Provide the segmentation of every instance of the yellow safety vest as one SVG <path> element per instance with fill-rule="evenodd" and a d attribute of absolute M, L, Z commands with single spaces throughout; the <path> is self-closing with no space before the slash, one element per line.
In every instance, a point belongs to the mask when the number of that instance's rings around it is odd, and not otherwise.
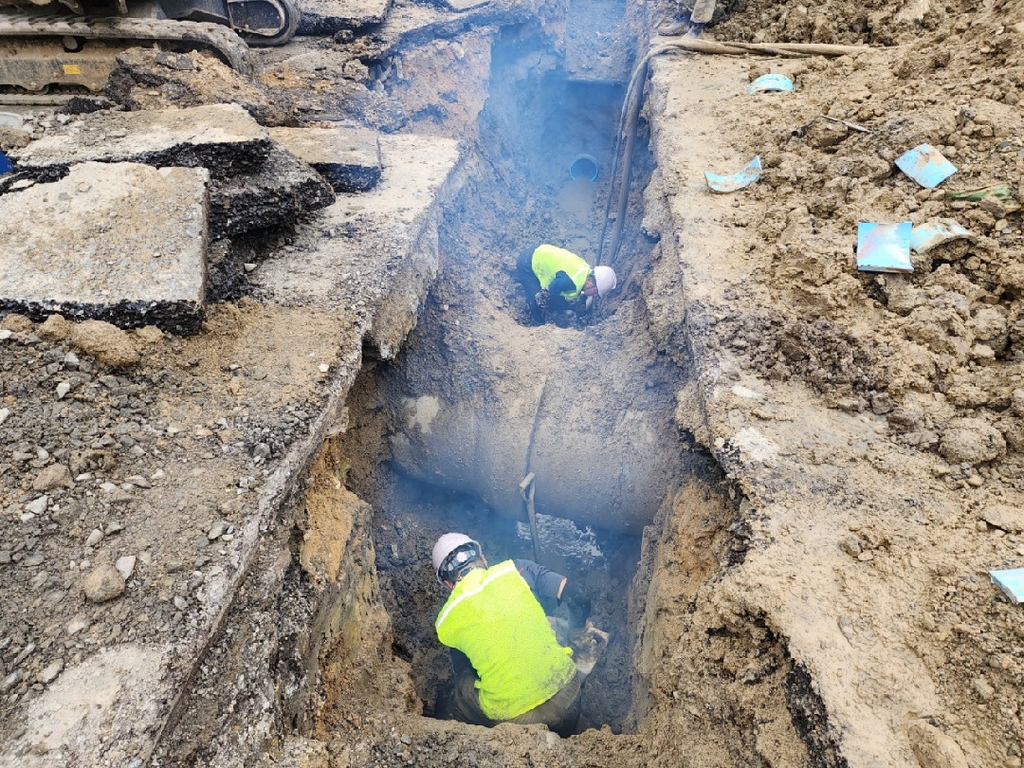
<path fill-rule="evenodd" d="M 496 722 L 513 719 L 548 700 L 570 681 L 576 673 L 571 649 L 560 646 L 541 606 L 511 559 L 488 568 L 471 570 L 456 584 L 435 622 L 438 638 L 445 645 L 460 650 L 469 658 L 478 675 L 477 687 L 481 709 L 487 717 Z"/>
<path fill-rule="evenodd" d="M 586 261 L 579 256 L 567 250 L 548 244 L 543 244 L 534 249 L 531 265 L 534 273 L 537 277 L 542 288 L 547 289 L 559 270 L 566 272 L 575 285 L 577 290 L 561 293 L 563 297 L 570 300 L 578 297 L 592 268 Z"/>

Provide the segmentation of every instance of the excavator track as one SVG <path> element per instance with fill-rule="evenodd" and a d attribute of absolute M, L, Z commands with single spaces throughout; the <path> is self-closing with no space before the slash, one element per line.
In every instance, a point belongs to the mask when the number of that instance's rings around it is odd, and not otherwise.
<path fill-rule="evenodd" d="M 92 92 L 100 91 L 115 66 L 117 53 L 132 45 L 151 46 L 174 51 L 207 50 L 244 76 L 251 77 L 255 71 L 255 61 L 246 43 L 228 27 L 215 23 L 127 17 L 98 18 L 79 16 L 60 16 L 5 10 L 0 13 L 0 87 L 21 89 L 29 93 L 38 93 L 52 87 L 76 86 Z"/>

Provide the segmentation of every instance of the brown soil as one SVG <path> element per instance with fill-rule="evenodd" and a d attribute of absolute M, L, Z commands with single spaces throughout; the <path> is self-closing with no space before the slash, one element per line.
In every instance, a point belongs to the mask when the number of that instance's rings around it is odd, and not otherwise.
<path fill-rule="evenodd" d="M 442 598 L 424 565 L 425 545 L 446 529 L 470 526 L 488 512 L 476 501 L 402 484 L 386 464 L 393 412 L 375 388 L 396 371 L 370 364 L 350 398 L 351 421 L 313 466 L 294 545 L 303 583 L 356 596 L 330 616 L 307 658 L 323 663 L 309 719 L 280 717 L 268 745 L 295 765 L 842 766 L 1021 768 L 1024 618 L 989 581 L 988 570 L 1019 565 L 1024 553 L 1024 266 L 1020 207 L 1004 199 L 952 201 L 946 193 L 1004 183 L 1024 199 L 1024 1 L 868 3 L 734 0 L 721 3 L 708 39 L 865 44 L 871 49 L 853 56 L 767 59 L 668 54 L 655 59 L 640 128 L 641 148 L 624 247 L 615 263 L 623 287 L 587 325 L 528 331 L 510 265 L 523 240 L 558 239 L 592 258 L 599 251 L 600 209 L 608 188 L 568 189 L 560 168 L 533 184 L 517 170 L 517 152 L 488 154 L 445 217 L 442 272 L 421 327 L 409 342 L 480 357 L 474 387 L 502 378 L 481 340 L 500 339 L 521 355 L 537 344 L 573 345 L 582 335 L 628 346 L 632 334 L 650 335 L 675 400 L 681 452 L 690 448 L 722 470 L 681 479 L 640 541 L 603 545 L 617 566 L 592 581 L 619 636 L 602 677 L 609 706 L 591 708 L 596 727 L 563 741 L 538 728 L 476 728 L 431 718 L 446 669 L 443 651 L 430 637 L 430 621 Z M 47 672 L 126 641 L 153 646 L 185 635 L 189 604 L 203 600 L 201 568 L 231 568 L 230 526 L 249 520 L 267 465 L 301 435 L 325 397 L 324 373 L 351 324 L 342 316 L 248 299 L 215 307 L 201 335 L 181 340 L 146 329 L 96 345 L 7 315 L 0 340 L 1 508 L 0 736 L 11 738 L 26 727 L 6 715 L 46 686 Z M 489 141 L 465 125 L 483 102 L 492 36 L 476 32 L 411 50 L 385 90 L 362 86 L 369 73 L 327 40 L 296 42 L 294 61 L 271 52 L 260 83 L 243 94 L 268 124 L 353 116 L 374 127 Z M 974 235 L 915 258 L 911 275 L 858 273 L 855 256 L 857 222 L 926 222 L 954 218 Z M 892 165 L 898 154 L 925 141 L 939 148 L 960 170 L 936 190 L 922 190 Z M 128 554 L 139 560 L 126 592 L 109 603 L 82 597 L 84 577 Z M 702 171 L 733 172 L 757 154 L 764 163 L 763 179 L 733 196 L 709 196 Z M 746 84 L 768 70 L 793 76 L 794 93 L 746 96 Z M 518 556 L 529 550 L 511 521 L 494 521 L 499 550 Z M 142 361 L 112 373 L 99 356 L 126 343 Z M 123 80 L 135 107 L 157 107 L 174 98 Z M 661 7 L 630 23 L 654 26 L 673 9 Z M 333 76 L 313 67 L 321 55 L 339 59 Z M 69 399 L 53 401 L 52 391 L 67 379 Z M 211 693 L 206 706 L 212 721 L 221 705 Z M 634 386 L 640 371 L 626 370 L 622 386 Z M 30 511 L 45 493 L 48 516 Z M 528 135 L 555 145 L 565 137 Z"/>

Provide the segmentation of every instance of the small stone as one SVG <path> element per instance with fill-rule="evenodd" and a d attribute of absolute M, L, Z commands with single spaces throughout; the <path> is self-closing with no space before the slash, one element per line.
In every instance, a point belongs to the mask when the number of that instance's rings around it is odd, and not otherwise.
<path fill-rule="evenodd" d="M 114 521 L 107 524 L 104 529 L 104 535 L 109 536 L 115 533 L 117 533 L 124 529 L 123 523 Z"/>
<path fill-rule="evenodd" d="M 152 488 L 152 483 L 144 477 L 139 475 L 134 475 L 127 478 L 126 481 L 134 486 L 146 489 Z"/>
<path fill-rule="evenodd" d="M 17 685 L 22 679 L 22 674 L 20 670 L 15 670 L 0 682 L 0 693 L 6 693 Z"/>
<path fill-rule="evenodd" d="M 980 487 L 984 484 L 984 480 L 979 474 L 974 474 L 967 478 L 967 483 L 972 487 L 976 488 Z"/>
<path fill-rule="evenodd" d="M 207 534 L 207 538 L 212 542 L 221 537 L 226 532 L 228 525 L 225 521 L 217 521 L 212 525 Z"/>
<path fill-rule="evenodd" d="M 70 383 L 66 381 L 62 381 L 57 385 L 56 389 L 56 393 L 58 400 L 62 400 L 70 391 L 71 387 Z"/>
<path fill-rule="evenodd" d="M 115 566 L 118 572 L 125 581 L 131 578 L 136 564 L 137 558 L 134 556 L 121 556 L 116 562 Z"/>
<path fill-rule="evenodd" d="M 43 495 L 25 505 L 26 511 L 35 515 L 40 515 L 44 513 L 48 507 L 49 501 L 48 496 Z"/>
<path fill-rule="evenodd" d="M 65 627 L 66 632 L 70 637 L 85 629 L 90 625 L 87 620 L 81 617 L 77 617 L 71 620 Z"/>
<path fill-rule="evenodd" d="M 11 414 L 10 409 L 6 408 L 0 408 L 0 424 L 3 424 L 8 418 Z"/>
<path fill-rule="evenodd" d="M 173 602 L 175 606 L 178 610 L 184 610 L 187 606 L 187 600 L 182 596 L 179 595 L 174 597 Z"/>
<path fill-rule="evenodd" d="M 990 700 L 995 696 L 996 690 L 983 678 L 976 678 L 972 683 L 975 690 L 982 699 L 986 701 Z"/>
<path fill-rule="evenodd" d="M 81 584 L 86 597 L 90 602 L 99 603 L 113 599 L 121 595 L 125 590 L 125 584 L 124 580 L 116 567 L 108 563 L 104 563 L 95 567 L 85 578 Z"/>
<path fill-rule="evenodd" d="M 839 547 L 847 554 L 852 557 L 858 557 L 862 552 L 862 545 L 860 539 L 854 536 L 848 536 L 839 541 Z"/>
<path fill-rule="evenodd" d="M 50 664 L 39 673 L 37 680 L 41 683 L 48 684 L 55 680 L 62 671 L 64 667 L 64 661 L 59 659 Z"/>
<path fill-rule="evenodd" d="M 325 373 L 329 372 L 330 368 L 330 366 L 326 364 L 320 364 L 318 368 L 321 373 Z"/>
<path fill-rule="evenodd" d="M 103 533 L 98 529 L 93 529 L 89 535 L 85 543 L 86 546 L 91 547 L 95 546 L 101 542 L 103 538 Z"/>

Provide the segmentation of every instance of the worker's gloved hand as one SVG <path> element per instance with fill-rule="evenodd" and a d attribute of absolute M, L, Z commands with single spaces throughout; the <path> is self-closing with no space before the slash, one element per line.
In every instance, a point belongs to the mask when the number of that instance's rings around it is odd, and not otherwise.
<path fill-rule="evenodd" d="M 591 599 L 580 586 L 574 582 L 567 580 L 562 590 L 559 602 L 567 606 L 569 613 L 569 623 L 570 631 L 582 629 L 585 625 L 591 611 Z"/>
<path fill-rule="evenodd" d="M 587 675 L 591 672 L 609 642 L 609 634 L 595 627 L 591 622 L 587 621 L 585 627 L 570 632 L 570 646 L 573 651 L 573 659 L 578 669 L 582 674 Z"/>

